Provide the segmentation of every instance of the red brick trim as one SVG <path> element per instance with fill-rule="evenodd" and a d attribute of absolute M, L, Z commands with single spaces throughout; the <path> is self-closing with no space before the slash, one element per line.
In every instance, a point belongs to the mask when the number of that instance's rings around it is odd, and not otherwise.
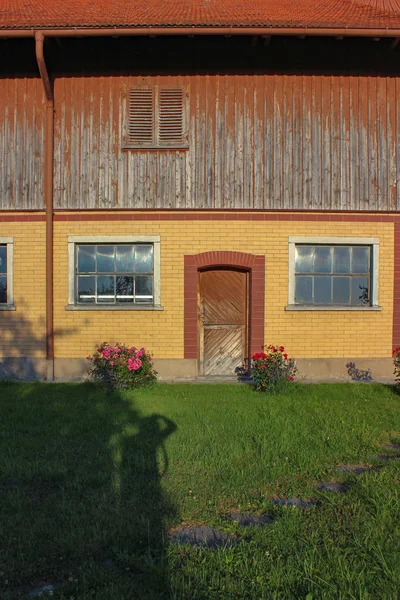
<path fill-rule="evenodd" d="M 342 214 L 325 212 L 314 213 L 298 212 L 289 213 L 263 212 L 214 212 L 210 213 L 187 211 L 188 212 L 160 211 L 149 210 L 145 213 L 128 212 L 118 209 L 111 213 L 93 212 L 85 212 L 81 211 L 69 214 L 59 211 L 55 213 L 54 218 L 55 222 L 65 222 L 128 221 L 270 221 L 341 222 L 379 222 L 400 223 L 400 214 L 381 214 L 351 213 L 343 212 Z M 0 222 L 45 222 L 45 214 L 22 214 L 16 211 L 15 213 L 0 214 Z"/>
<path fill-rule="evenodd" d="M 340 214 L 336 213 L 332 214 L 328 213 L 276 213 L 272 212 L 260 213 L 215 212 L 211 213 L 197 212 L 157 212 L 151 211 L 144 213 L 128 213 L 117 210 L 115 212 L 103 214 L 90 212 L 69 214 L 59 213 L 55 213 L 55 221 L 166 221 L 264 221 L 281 221 L 348 222 L 395 222 L 400 223 L 400 214 L 370 214 L 362 213 L 352 214 L 346 213 Z"/>
<path fill-rule="evenodd" d="M 233 251 L 212 251 L 194 255 L 184 255 L 184 358 L 198 359 L 198 329 L 197 306 L 197 291 L 198 271 L 204 268 L 227 266 L 250 271 L 250 320 L 249 329 L 251 354 L 259 350 L 264 344 L 265 298 L 265 255 L 256 255 Z"/>
<path fill-rule="evenodd" d="M 42 215 L 35 214 L 27 215 L 15 214 L 10 214 L 4 215 L 0 214 L 0 222 L 45 222 L 46 219 L 44 214 Z"/>
<path fill-rule="evenodd" d="M 400 224 L 395 224 L 394 231 L 394 289 L 393 322 L 393 348 L 400 346 Z"/>

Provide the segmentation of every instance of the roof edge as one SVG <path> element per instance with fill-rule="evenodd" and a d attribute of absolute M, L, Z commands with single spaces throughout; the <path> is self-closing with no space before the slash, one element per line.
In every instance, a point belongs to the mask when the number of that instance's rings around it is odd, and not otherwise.
<path fill-rule="evenodd" d="M 219 35 L 229 36 L 238 35 L 279 36 L 295 36 L 334 37 L 338 36 L 349 37 L 370 37 L 374 38 L 383 37 L 400 37 L 400 28 L 355 28 L 345 27 L 341 28 L 303 27 L 281 27 L 237 26 L 233 27 L 225 26 L 202 27 L 194 26 L 181 26 L 145 27 L 134 26 L 130 27 L 75 27 L 47 28 L 43 27 L 19 29 L 14 28 L 0 29 L 0 38 L 25 38 L 34 37 L 39 30 L 45 37 L 82 37 L 133 36 L 169 36 L 176 35 L 183 36 L 188 35 L 192 36 Z"/>

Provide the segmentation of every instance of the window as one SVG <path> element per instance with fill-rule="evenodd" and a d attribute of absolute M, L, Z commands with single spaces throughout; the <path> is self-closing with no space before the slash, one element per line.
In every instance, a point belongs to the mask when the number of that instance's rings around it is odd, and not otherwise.
<path fill-rule="evenodd" d="M 187 93 L 184 88 L 166 88 L 155 86 L 151 88 L 135 88 L 130 90 L 129 97 L 128 124 L 125 148 L 183 148 L 187 147 L 188 138 L 186 128 L 186 105 Z"/>
<path fill-rule="evenodd" d="M 69 305 L 84 308 L 111 308 L 118 309 L 141 308 L 145 309 L 159 307 L 160 299 L 159 283 L 160 263 L 160 241 L 159 236 L 149 236 L 132 238 L 127 236 L 113 237 L 105 236 L 97 238 L 92 237 L 70 236 L 68 240 L 69 244 L 70 280 L 69 299 Z"/>
<path fill-rule="evenodd" d="M 293 308 L 354 309 L 377 307 L 378 299 L 378 282 L 379 240 L 368 238 L 323 238 L 289 237 L 289 308 Z"/>
<path fill-rule="evenodd" d="M 0 237 L 0 310 L 14 310 L 13 301 L 13 238 L 8 238 Z"/>

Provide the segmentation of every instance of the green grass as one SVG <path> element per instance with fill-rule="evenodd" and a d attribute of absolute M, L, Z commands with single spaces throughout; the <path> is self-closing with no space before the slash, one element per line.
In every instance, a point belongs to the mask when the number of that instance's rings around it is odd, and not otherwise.
<path fill-rule="evenodd" d="M 0 394 L 0 599 L 24 597 L 35 585 L 55 583 L 54 598 L 79 600 L 186 599 L 365 599 L 399 599 L 400 582 L 399 460 L 386 463 L 383 468 L 358 477 L 334 471 L 341 462 L 366 462 L 386 441 L 400 441 L 400 396 L 387 386 L 355 384 L 293 386 L 288 394 L 269 396 L 255 393 L 250 387 L 229 385 L 161 385 L 131 393 L 105 395 L 89 384 L 1 383 Z M 237 536 L 240 542 L 233 548 L 212 551 L 168 543 L 166 531 L 183 523 L 203 523 Z M 232 509 L 274 515 L 276 521 L 262 529 L 238 527 L 224 516 Z M 318 504 L 306 509 L 273 506 L 267 498 L 288 495 L 316 499 Z M 317 480 L 350 481 L 350 490 L 345 496 L 316 491 Z"/>

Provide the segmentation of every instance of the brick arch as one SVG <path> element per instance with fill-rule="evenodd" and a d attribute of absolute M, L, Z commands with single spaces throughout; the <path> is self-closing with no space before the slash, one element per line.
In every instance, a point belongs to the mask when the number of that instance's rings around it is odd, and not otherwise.
<path fill-rule="evenodd" d="M 198 316 L 197 312 L 198 292 L 198 271 L 209 267 L 232 267 L 249 271 L 250 275 L 250 321 L 249 325 L 250 341 L 250 354 L 259 351 L 264 342 L 265 300 L 265 256 L 233 251 L 211 251 L 198 254 L 184 256 L 184 357 L 188 359 L 198 359 Z"/>

